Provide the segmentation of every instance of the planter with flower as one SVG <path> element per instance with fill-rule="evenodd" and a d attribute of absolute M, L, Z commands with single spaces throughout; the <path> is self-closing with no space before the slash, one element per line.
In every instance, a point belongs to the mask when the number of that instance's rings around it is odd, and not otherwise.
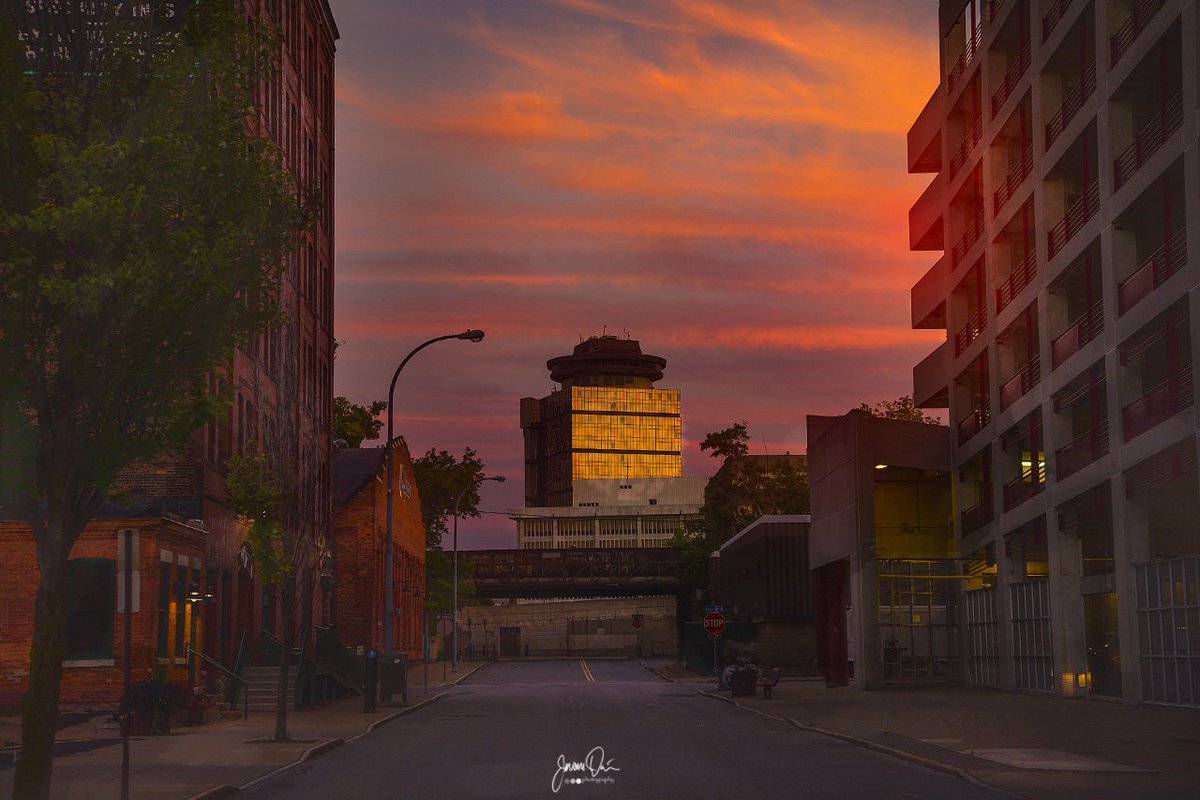
<path fill-rule="evenodd" d="M 123 697 L 123 704 L 129 713 L 128 730 L 131 735 L 170 734 L 172 712 L 185 709 L 191 693 L 187 687 L 158 680 L 143 680 L 132 683 L 127 703 Z"/>
<path fill-rule="evenodd" d="M 752 663 L 743 662 L 729 665 L 722 672 L 723 684 L 729 686 L 734 697 L 747 697 L 756 695 L 756 684 L 762 673 L 758 666 Z"/>

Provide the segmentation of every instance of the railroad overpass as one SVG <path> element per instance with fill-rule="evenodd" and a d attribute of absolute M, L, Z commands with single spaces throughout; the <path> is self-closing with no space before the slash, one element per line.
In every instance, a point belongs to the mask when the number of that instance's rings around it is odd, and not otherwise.
<path fill-rule="evenodd" d="M 659 548 L 599 548 L 527 549 L 460 551 L 459 556 L 471 565 L 477 596 L 495 598 L 570 598 L 680 595 L 699 587 L 685 578 L 685 564 L 682 552 L 678 547 Z"/>

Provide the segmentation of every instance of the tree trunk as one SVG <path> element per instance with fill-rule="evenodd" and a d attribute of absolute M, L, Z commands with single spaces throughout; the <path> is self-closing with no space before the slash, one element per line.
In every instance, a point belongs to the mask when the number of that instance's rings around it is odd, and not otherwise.
<path fill-rule="evenodd" d="M 281 655 L 277 683 L 275 730 L 273 740 L 277 742 L 288 741 L 287 724 L 287 703 L 289 696 L 289 669 L 295 638 L 294 633 L 295 619 L 295 578 L 290 574 L 285 576 L 279 581 L 278 588 L 282 622 L 280 633 Z"/>
<path fill-rule="evenodd" d="M 64 535 L 63 526 L 52 523 L 43 528 L 37 544 L 40 576 L 35 601 L 34 625 L 30 652 L 28 689 L 23 699 L 21 713 L 22 745 L 13 780 L 13 796 L 25 800 L 46 800 L 49 796 L 54 744 L 56 735 L 60 685 L 65 644 L 65 623 L 67 592 L 66 573 L 71 545 L 76 537 Z"/>

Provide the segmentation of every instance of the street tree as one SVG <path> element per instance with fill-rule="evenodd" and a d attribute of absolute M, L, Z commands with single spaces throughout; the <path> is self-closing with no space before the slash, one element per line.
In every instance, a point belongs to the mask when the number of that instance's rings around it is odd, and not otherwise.
<path fill-rule="evenodd" d="M 287 741 L 287 700 L 289 696 L 289 654 L 293 646 L 293 626 L 289 621 L 295 618 L 298 588 L 304 586 L 312 565 L 312 538 L 290 510 L 295 507 L 298 495 L 294 469 L 281 468 L 277 459 L 283 456 L 277 449 L 274 455 L 261 448 L 253 439 L 243 454 L 231 456 L 226 462 L 227 501 L 248 525 L 247 539 L 250 543 L 257 577 L 266 591 L 275 592 L 284 623 L 280 628 L 281 658 L 277 674 L 275 742 Z"/>
<path fill-rule="evenodd" d="M 466 446 L 460 458 L 445 450 L 430 449 L 427 453 L 413 461 L 414 473 L 421 501 L 422 521 L 425 529 L 427 550 L 442 550 L 444 537 L 450 532 L 448 521 L 455 513 L 456 502 L 462 497 L 459 507 L 460 516 L 479 517 L 477 508 L 479 501 L 478 487 L 485 466 L 472 448 Z"/>
<path fill-rule="evenodd" d="M 865 411 L 877 417 L 930 424 L 942 424 L 938 418 L 924 414 L 922 410 L 916 407 L 912 395 L 905 395 L 895 400 L 881 401 L 873 406 L 863 403 L 858 406 L 857 410 Z"/>
<path fill-rule="evenodd" d="M 711 451 L 710 455 L 721 460 L 721 466 L 706 485 L 704 505 L 702 509 L 706 546 L 715 549 L 744 527 L 763 515 L 796 514 L 808 513 L 809 507 L 806 466 L 802 457 L 783 455 L 749 455 L 750 436 L 745 422 L 707 435 L 700 445 L 701 449 Z"/>
<path fill-rule="evenodd" d="M 348 447 L 359 448 L 364 440 L 376 440 L 380 438 L 383 421 L 377 418 L 387 407 L 387 402 L 378 400 L 364 406 L 352 403 L 345 396 L 336 396 L 333 402 L 333 438 L 345 441 Z"/>
<path fill-rule="evenodd" d="M 28 522 L 36 545 L 38 572 L 27 690 L 22 707 L 22 757 L 14 770 L 13 796 L 45 799 L 49 790 L 63 654 L 69 553 L 81 532 L 111 493 L 124 466 L 182 446 L 188 434 L 228 405 L 229 398 L 206 392 L 206 376 L 229 362 L 234 349 L 277 321 L 282 254 L 293 248 L 310 217 L 271 140 L 255 135 L 246 122 L 254 114 L 255 90 L 277 64 L 278 40 L 251 29 L 235 3 L 194 3 L 175 17 L 176 4 L 150 4 L 149 13 L 135 15 L 129 3 L 0 3 L 0 230 L 0 491 L 6 512 Z"/>
<path fill-rule="evenodd" d="M 453 560 L 443 547 L 450 530 L 449 520 L 453 517 L 457 501 L 462 498 L 457 510 L 461 516 L 478 517 L 479 481 L 483 476 L 484 465 L 472 448 L 466 446 L 460 458 L 445 450 L 430 449 L 427 453 L 413 461 L 414 473 L 421 501 L 422 519 L 426 534 L 426 613 L 451 613 L 453 609 Z M 474 584 L 468 564 L 460 559 L 458 572 L 459 604 L 464 605 L 474 603 Z"/>

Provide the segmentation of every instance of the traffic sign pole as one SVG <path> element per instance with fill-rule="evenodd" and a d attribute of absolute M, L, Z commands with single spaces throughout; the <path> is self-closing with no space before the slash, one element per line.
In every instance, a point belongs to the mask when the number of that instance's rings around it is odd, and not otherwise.
<path fill-rule="evenodd" d="M 725 620 L 723 612 L 723 606 L 717 605 L 706 606 L 703 625 L 713 643 L 714 678 L 719 689 L 721 684 L 717 657 L 718 651 L 718 641 L 725 626 Z"/>

